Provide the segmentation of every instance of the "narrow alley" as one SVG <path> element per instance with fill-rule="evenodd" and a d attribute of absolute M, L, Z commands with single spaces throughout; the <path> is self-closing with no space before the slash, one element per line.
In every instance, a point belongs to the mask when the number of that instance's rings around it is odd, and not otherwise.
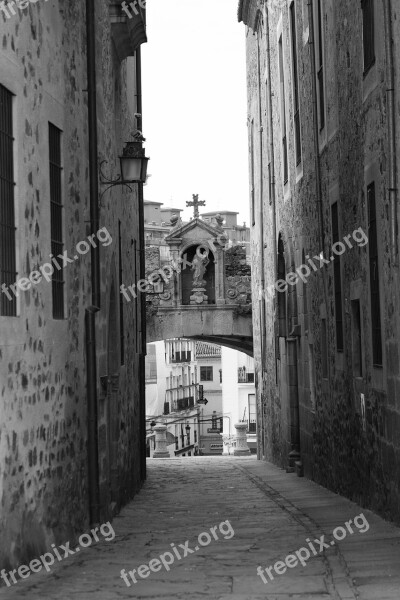
<path fill-rule="evenodd" d="M 0 597 L 55 600 L 113 600 L 117 598 L 175 599 L 256 600 L 371 600 L 398 600 L 400 581 L 400 530 L 372 513 L 306 479 L 300 479 L 272 465 L 250 458 L 224 457 L 201 457 L 192 459 L 148 460 L 148 478 L 142 490 L 112 523 L 116 537 L 82 550 L 80 557 L 69 557 L 49 573 L 41 572 L 2 591 Z M 267 585 L 257 573 L 257 567 L 267 568 L 275 565 L 277 570 L 270 570 L 273 581 L 264 573 Z M 158 565 L 157 570 L 140 568 L 161 557 L 169 569 Z M 128 576 L 129 588 L 120 575 L 123 569 L 134 573 L 136 584 Z M 310 540 L 318 554 L 308 558 L 306 549 Z M 353 520 L 353 533 L 343 533 L 343 526 Z M 294 563 L 298 551 L 305 565 Z M 331 546 L 320 554 L 320 542 Z M 345 537 L 331 545 L 334 531 L 337 538 Z M 174 545 L 180 559 L 171 553 Z M 278 561 L 294 566 L 284 568 Z M 144 577 L 137 576 L 138 569 Z"/>

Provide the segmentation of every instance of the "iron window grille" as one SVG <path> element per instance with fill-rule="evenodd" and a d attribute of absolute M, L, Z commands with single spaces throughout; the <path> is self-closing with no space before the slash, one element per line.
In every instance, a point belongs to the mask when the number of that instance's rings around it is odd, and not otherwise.
<path fill-rule="evenodd" d="M 294 112 L 295 141 L 296 161 L 296 167 L 300 164 L 302 159 L 301 138 L 300 112 L 299 97 L 298 72 L 297 38 L 296 23 L 296 15 L 295 2 L 293 2 L 290 7 L 291 27 L 292 51 L 292 55 L 293 67 L 292 71 L 293 75 L 293 90 Z"/>
<path fill-rule="evenodd" d="M 61 131 L 49 122 L 49 160 L 50 182 L 51 235 L 51 251 L 54 257 L 63 254 L 64 245 L 63 226 L 62 182 L 61 143 Z M 52 278 L 52 292 L 53 314 L 53 319 L 64 319 L 64 269 L 55 269 Z"/>
<path fill-rule="evenodd" d="M 372 321 L 372 339 L 373 361 L 374 366 L 381 367 L 383 362 L 380 305 L 379 268 L 378 243 L 376 209 L 375 182 L 372 182 L 367 189 L 368 217 L 369 260 L 370 284 L 371 317 Z"/>
<path fill-rule="evenodd" d="M 125 364 L 125 350 L 124 327 L 124 303 L 123 299 L 122 294 L 119 294 L 119 306 L 120 328 L 120 364 L 123 365 Z M 121 225 L 121 220 L 118 223 L 118 243 L 119 265 L 119 289 L 123 284 L 123 276 L 122 253 L 122 248 Z"/>
<path fill-rule="evenodd" d="M 363 46 L 364 68 L 364 75 L 366 75 L 375 62 L 375 58 L 374 21 L 374 0 L 362 0 L 361 7 L 362 5 L 363 19 Z"/>
<path fill-rule="evenodd" d="M 284 185 L 288 184 L 288 152 L 286 126 L 285 87 L 285 78 L 283 56 L 283 43 L 282 36 L 279 40 L 279 72 L 280 76 L 281 112 L 281 127 L 283 160 L 283 177 Z"/>
<path fill-rule="evenodd" d="M 319 100 L 319 106 L 320 128 L 321 132 L 325 126 L 325 105 L 324 82 L 324 72 L 323 49 L 323 38 L 322 15 L 322 0 L 317 0 L 318 24 L 318 69 L 317 76 L 318 80 Z"/>
<path fill-rule="evenodd" d="M 0 84 L 0 273 L 1 279 L 0 284 L 4 284 L 8 287 L 15 284 L 17 276 L 16 267 L 16 239 L 14 185 L 14 163 L 13 110 L 13 94 Z M 17 316 L 16 295 L 1 293 L 0 312 L 1 316 Z"/>
<path fill-rule="evenodd" d="M 341 256 L 335 256 L 333 261 L 334 275 L 334 286 L 335 308 L 336 334 L 336 347 L 338 352 L 342 352 L 344 348 L 343 331 L 343 320 L 342 297 L 341 265 Z M 331 207 L 332 217 L 332 232 L 333 244 L 339 241 L 339 227 L 338 204 L 336 201 Z"/>

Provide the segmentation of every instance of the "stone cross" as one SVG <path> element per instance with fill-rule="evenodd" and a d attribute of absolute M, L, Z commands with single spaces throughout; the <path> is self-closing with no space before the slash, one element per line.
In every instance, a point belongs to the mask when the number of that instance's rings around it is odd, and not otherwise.
<path fill-rule="evenodd" d="M 194 218 L 198 218 L 199 216 L 199 206 L 204 206 L 206 205 L 206 201 L 199 201 L 199 195 L 197 194 L 198 195 L 193 194 L 193 201 L 186 201 L 186 206 L 189 207 L 193 206 L 194 208 Z"/>

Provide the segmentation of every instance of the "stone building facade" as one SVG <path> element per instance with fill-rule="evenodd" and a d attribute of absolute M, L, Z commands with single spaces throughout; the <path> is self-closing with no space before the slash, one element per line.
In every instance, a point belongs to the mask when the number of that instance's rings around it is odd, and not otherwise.
<path fill-rule="evenodd" d="M 140 302 L 121 303 L 119 286 L 122 279 L 130 284 L 140 279 L 143 236 L 141 229 L 141 186 L 115 187 L 106 192 L 99 180 L 99 165 L 104 159 L 103 171 L 110 179 L 119 172 L 118 158 L 134 127 L 134 114 L 140 111 L 140 44 L 146 41 L 144 11 L 129 20 L 118 2 L 101 1 L 71 2 L 54 1 L 28 4 L 24 10 L 16 7 L 1 11 L 0 91 L 1 181 L 1 284 L 11 285 L 18 279 L 17 297 L 2 287 L 0 322 L 0 503 L 0 567 L 15 566 L 43 554 L 54 543 L 72 542 L 94 522 L 105 522 L 140 488 L 144 475 L 145 441 L 144 390 L 144 322 Z M 65 253 L 69 259 L 61 270 L 56 267 L 53 275 L 39 277 L 42 265 L 50 273 L 51 259 Z"/>
<path fill-rule="evenodd" d="M 399 355 L 400 315 L 398 209 L 399 132 L 400 18 L 398 3 L 387 0 L 364 0 L 355 3 L 344 0 L 239 0 L 239 19 L 246 27 L 250 195 L 251 208 L 253 312 L 260 455 L 347 496 L 385 516 L 400 520 L 400 370 Z"/>

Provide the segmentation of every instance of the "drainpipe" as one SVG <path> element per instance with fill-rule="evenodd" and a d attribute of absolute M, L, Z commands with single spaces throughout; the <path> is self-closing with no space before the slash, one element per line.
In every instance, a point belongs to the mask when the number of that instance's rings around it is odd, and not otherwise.
<path fill-rule="evenodd" d="M 392 14 L 391 0 L 384 0 L 385 45 L 387 66 L 387 115 L 388 127 L 389 149 L 389 189 L 391 224 L 390 222 L 390 234 L 391 252 L 393 264 L 398 266 L 398 217 L 397 213 L 398 209 L 396 162 L 396 132 L 395 109 L 395 85 L 393 47 Z"/>
<path fill-rule="evenodd" d="M 146 294 L 140 294 L 141 310 L 141 345 L 139 357 L 139 366 L 140 380 L 139 384 L 140 404 L 139 414 L 140 424 L 139 426 L 141 450 L 140 455 L 140 465 L 141 477 L 142 483 L 146 478 L 146 424 L 145 401 L 145 381 L 144 377 L 145 369 L 145 359 L 147 351 L 146 340 Z M 144 204 L 143 183 L 138 183 L 138 199 L 139 205 L 138 209 L 139 225 L 139 246 L 140 260 L 139 265 L 140 279 L 145 279 L 145 250 L 144 227 Z M 135 52 L 136 62 L 136 70 L 137 112 L 142 116 L 142 81 L 141 58 L 141 49 L 139 45 Z M 143 132 L 143 121 L 141 116 L 138 120 L 138 129 Z"/>
<path fill-rule="evenodd" d="M 85 330 L 87 385 L 88 439 L 88 460 L 90 519 L 91 524 L 96 524 L 100 522 L 100 501 L 98 451 L 98 414 L 96 340 L 95 317 L 100 308 L 100 274 L 99 247 L 91 247 L 91 271 L 92 305 L 85 310 Z M 94 0 L 86 0 L 87 67 L 88 118 L 89 138 L 89 160 L 90 210 L 90 233 L 95 234 L 99 229 L 98 188 L 97 131 L 96 78 L 96 61 L 95 14 Z"/>
<path fill-rule="evenodd" d="M 261 374 L 264 370 L 266 354 L 266 327 L 265 304 L 265 281 L 264 242 L 264 227 L 263 204 L 263 134 L 262 117 L 261 94 L 261 78 L 260 55 L 260 47 L 261 39 L 257 31 L 257 50 L 258 72 L 258 101 L 259 123 L 260 166 L 259 169 L 259 208 L 260 230 L 261 253 L 260 254 L 260 270 L 261 278 L 260 285 L 262 293 L 259 303 L 261 343 Z M 261 385 L 261 424 L 261 435 L 263 435 L 264 429 L 264 405 L 263 401 L 264 395 L 264 378 L 262 378 Z M 258 445 L 257 455 L 258 459 L 264 458 L 263 453 L 264 445 L 264 440 Z"/>

